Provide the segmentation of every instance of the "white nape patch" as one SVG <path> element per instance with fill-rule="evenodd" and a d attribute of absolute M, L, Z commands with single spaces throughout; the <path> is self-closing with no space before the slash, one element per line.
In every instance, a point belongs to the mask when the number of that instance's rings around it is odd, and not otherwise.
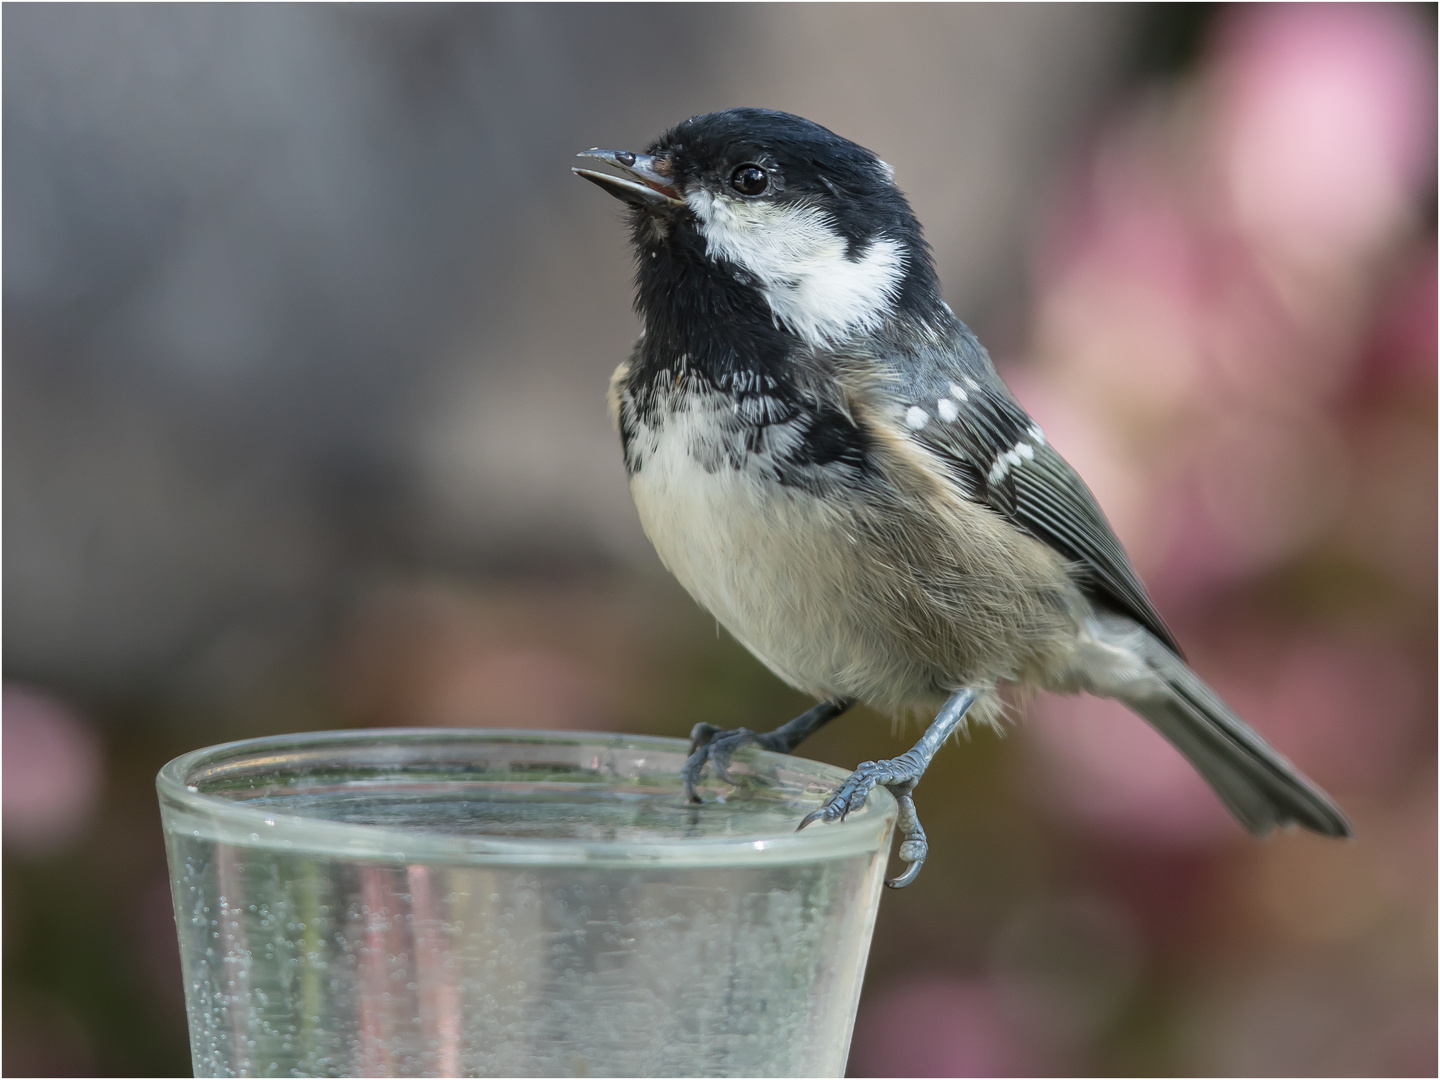
<path fill-rule="evenodd" d="M 857 259 L 848 258 L 846 239 L 833 229 L 827 216 L 817 208 L 733 199 L 696 188 L 685 196 L 700 223 L 709 254 L 735 263 L 756 278 L 777 322 L 816 348 L 836 344 L 854 332 L 876 328 L 893 304 L 906 268 L 906 256 L 901 243 L 885 236 L 872 242 Z"/>
<path fill-rule="evenodd" d="M 937 403 L 937 409 L 941 419 L 947 422 L 953 422 L 958 416 L 959 412 L 957 404 L 949 398 L 940 398 Z"/>
<path fill-rule="evenodd" d="M 968 392 L 957 384 L 952 382 L 949 385 L 950 396 L 960 402 L 964 402 L 968 400 Z"/>
<path fill-rule="evenodd" d="M 905 418 L 907 424 L 911 429 L 918 430 L 923 429 L 929 421 L 929 415 L 925 410 L 918 406 L 911 406 L 907 411 Z"/>

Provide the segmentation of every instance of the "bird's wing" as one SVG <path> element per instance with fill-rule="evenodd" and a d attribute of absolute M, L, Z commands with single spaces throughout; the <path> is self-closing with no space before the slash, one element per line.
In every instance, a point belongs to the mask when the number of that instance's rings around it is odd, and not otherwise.
<path fill-rule="evenodd" d="M 1091 491 L 995 375 L 982 349 L 967 332 L 956 355 L 930 356 L 918 370 L 912 367 L 903 380 L 903 421 L 910 435 L 945 462 L 967 497 L 988 506 L 1021 529 L 1055 549 L 1078 566 L 1081 586 L 1102 604 L 1135 619 L 1178 655 L 1182 655 L 1173 635 L 1160 616 Z"/>

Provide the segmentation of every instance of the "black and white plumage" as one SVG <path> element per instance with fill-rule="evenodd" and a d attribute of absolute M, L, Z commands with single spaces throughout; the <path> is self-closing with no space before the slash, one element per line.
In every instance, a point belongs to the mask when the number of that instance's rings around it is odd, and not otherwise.
<path fill-rule="evenodd" d="M 917 873 L 927 849 L 910 794 L 937 748 L 968 716 L 995 723 L 1000 683 L 1117 697 L 1152 723 L 1193 762 L 1244 825 L 1258 834 L 1289 821 L 1334 837 L 1350 830 L 1335 805 L 1238 719 L 1188 667 L 1090 491 L 1009 393 L 977 339 L 943 302 L 928 246 L 888 164 L 811 121 L 769 110 L 736 109 L 687 119 L 645 152 L 588 151 L 624 175 L 575 170 L 630 204 L 643 334 L 612 380 L 610 399 L 640 520 L 665 564 L 701 604 L 784 681 L 821 699 L 818 707 L 768 735 L 697 726 L 685 776 L 690 791 L 707 761 L 723 776 L 731 754 L 747 742 L 785 751 L 857 700 L 887 711 L 941 707 L 936 721 L 915 749 L 893 761 L 865 763 L 815 817 L 833 820 L 860 803 L 876 782 L 889 786 L 901 802 L 903 885 Z"/>

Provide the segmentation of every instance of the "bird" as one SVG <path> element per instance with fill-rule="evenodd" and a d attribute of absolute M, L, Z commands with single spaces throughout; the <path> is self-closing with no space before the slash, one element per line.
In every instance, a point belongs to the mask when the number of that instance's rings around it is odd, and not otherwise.
<path fill-rule="evenodd" d="M 944 301 L 931 250 L 890 164 L 812 120 L 748 106 L 694 116 L 666 131 L 643 152 L 591 148 L 574 172 L 626 204 L 642 333 L 611 379 L 608 400 L 639 521 L 663 563 L 698 603 L 779 678 L 819 703 L 771 732 L 696 724 L 681 775 L 690 801 L 707 764 L 727 783 L 732 756 L 745 745 L 785 753 L 858 702 L 898 717 L 919 709 L 934 718 L 916 745 L 894 759 L 863 762 L 799 827 L 844 819 L 880 784 L 896 796 L 901 873 L 885 882 L 896 889 L 914 881 L 930 850 L 914 801 L 915 788 L 944 741 L 971 723 L 1002 725 L 1003 687 L 1116 698 L 1152 725 L 1190 761 L 1242 825 L 1257 836 L 1290 823 L 1329 837 L 1350 837 L 1351 825 L 1333 801 L 1261 738 L 1192 670 L 1089 488 L 1007 389 L 980 341 Z"/>

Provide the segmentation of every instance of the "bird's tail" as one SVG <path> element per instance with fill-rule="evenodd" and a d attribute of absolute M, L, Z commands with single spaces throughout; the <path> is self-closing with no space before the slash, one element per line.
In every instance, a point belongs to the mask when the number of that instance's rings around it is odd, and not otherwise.
<path fill-rule="evenodd" d="M 1169 692 L 1123 695 L 1124 703 L 1142 716 L 1186 756 L 1248 831 L 1262 836 L 1276 826 L 1293 822 L 1327 837 L 1350 837 L 1351 825 L 1337 805 L 1238 717 L 1179 657 L 1146 633 L 1145 662 Z"/>

